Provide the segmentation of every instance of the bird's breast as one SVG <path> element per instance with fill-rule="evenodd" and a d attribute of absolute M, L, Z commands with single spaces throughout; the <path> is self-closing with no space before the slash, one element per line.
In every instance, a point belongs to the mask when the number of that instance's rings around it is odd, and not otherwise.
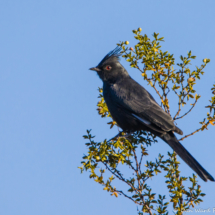
<path fill-rule="evenodd" d="M 110 111 L 112 118 L 113 116 L 114 121 L 116 121 L 119 127 L 120 127 L 125 131 L 127 131 L 138 130 L 140 122 L 139 124 L 139 122 L 136 118 L 132 116 L 131 112 L 126 109 L 122 104 L 124 99 L 124 96 L 122 92 L 121 94 L 119 87 L 116 85 L 113 85 L 109 86 L 103 86 L 103 95 L 109 111 Z"/>

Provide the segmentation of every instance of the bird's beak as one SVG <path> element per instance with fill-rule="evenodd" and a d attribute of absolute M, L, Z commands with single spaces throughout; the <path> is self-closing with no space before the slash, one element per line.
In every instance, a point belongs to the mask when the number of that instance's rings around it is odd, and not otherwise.
<path fill-rule="evenodd" d="M 97 67 L 93 67 L 88 70 L 98 71 L 97 72 L 101 71 L 102 70 Z"/>

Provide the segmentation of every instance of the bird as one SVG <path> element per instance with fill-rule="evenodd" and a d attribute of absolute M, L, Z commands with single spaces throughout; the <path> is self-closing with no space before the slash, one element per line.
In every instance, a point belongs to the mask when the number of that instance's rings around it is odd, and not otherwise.
<path fill-rule="evenodd" d="M 118 45 L 114 50 L 110 51 L 101 61 L 96 67 L 89 68 L 91 70 L 96 71 L 103 83 L 103 96 L 109 111 L 113 119 L 122 130 L 127 133 L 131 133 L 137 131 L 148 131 L 160 138 L 170 146 L 192 170 L 197 173 L 202 180 L 207 181 L 207 180 L 214 181 L 214 179 L 184 147 L 178 140 L 174 133 L 182 135 L 184 133 L 175 124 L 171 116 L 166 112 L 163 109 L 155 100 L 149 92 L 142 86 L 133 79 L 132 79 L 127 71 L 119 61 L 122 49 Z"/>

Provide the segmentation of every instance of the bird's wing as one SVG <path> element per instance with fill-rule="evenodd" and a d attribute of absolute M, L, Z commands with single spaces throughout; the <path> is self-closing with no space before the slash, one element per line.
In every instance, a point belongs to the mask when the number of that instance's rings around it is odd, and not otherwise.
<path fill-rule="evenodd" d="M 167 113 L 159 106 L 151 95 L 140 85 L 132 79 L 128 79 L 126 83 L 124 80 L 123 84 L 120 84 L 112 86 L 112 90 L 109 91 L 111 98 L 115 105 L 119 108 L 123 110 L 127 110 L 131 115 L 143 123 L 147 126 L 151 128 L 154 126 L 164 132 L 171 131 L 169 130 L 174 130 L 175 127 L 174 122 L 171 116 Z"/>
<path fill-rule="evenodd" d="M 174 129 L 175 127 L 174 123 L 170 115 L 163 110 L 158 104 L 154 104 L 154 102 L 153 102 L 147 106 L 149 107 L 144 107 L 143 100 L 139 100 L 135 102 L 136 108 L 132 108 L 131 106 L 132 109 L 136 109 L 136 113 L 133 113 L 138 117 L 148 121 L 152 124 L 155 125 L 164 131 L 169 131 Z M 142 108 L 142 111 L 138 112 L 139 108 Z"/>

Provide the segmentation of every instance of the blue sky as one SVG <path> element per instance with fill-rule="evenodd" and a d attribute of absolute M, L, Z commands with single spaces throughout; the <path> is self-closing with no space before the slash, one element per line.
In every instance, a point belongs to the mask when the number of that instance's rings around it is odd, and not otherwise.
<path fill-rule="evenodd" d="M 207 111 L 204 106 L 208 105 L 210 89 L 215 82 L 214 27 L 215 19 L 214 12 L 215 2 L 211 0 L 205 1 L 152 1 L 136 0 L 132 2 L 119 0 L 101 1 L 97 0 L 85 1 L 48 0 L 44 1 L 0 1 L 0 99 L 1 103 L 0 124 L 0 215 L 45 215 L 72 214 L 76 215 L 91 214 L 96 215 L 123 214 L 128 215 L 136 213 L 136 206 L 128 200 L 122 197 L 116 198 L 103 191 L 101 186 L 88 178 L 88 173 L 80 174 L 79 166 L 82 156 L 86 152 L 85 141 L 82 137 L 87 129 L 92 129 L 97 141 L 114 136 L 117 132 L 116 128 L 109 130 L 108 120 L 100 118 L 96 110 L 96 106 L 98 93 L 97 88 L 102 86 L 102 82 L 93 71 L 88 70 L 91 66 L 96 66 L 101 59 L 121 41 L 129 40 L 131 45 L 136 43 L 133 38 L 132 30 L 141 27 L 143 32 L 150 36 L 156 31 L 166 38 L 162 48 L 174 54 L 177 59 L 191 50 L 197 57 L 192 66 L 200 65 L 203 58 L 211 58 L 211 63 L 206 67 L 202 82 L 196 86 L 202 97 L 195 109 L 187 118 L 178 122 L 178 126 L 187 134 L 199 127 L 198 122 L 203 119 Z M 214 159 L 214 127 L 210 126 L 208 131 L 197 134 L 182 142 L 194 157 L 215 177 Z M 201 188 L 206 195 L 202 204 L 198 207 L 206 209 L 215 207 L 215 183 L 210 182 L 206 183 L 200 180 Z M 164 142 L 160 141 L 149 150 L 152 161 L 159 153 L 166 154 L 169 148 Z M 138 71 L 129 67 L 129 63 L 121 61 L 132 77 L 144 86 L 158 99 L 149 86 L 145 86 Z M 181 169 L 183 176 L 189 176 L 193 171 L 182 162 Z M 164 186 L 160 187 L 159 179 L 151 182 L 155 189 L 167 194 Z M 177 108 L 177 102 L 172 102 L 172 109 Z"/>

